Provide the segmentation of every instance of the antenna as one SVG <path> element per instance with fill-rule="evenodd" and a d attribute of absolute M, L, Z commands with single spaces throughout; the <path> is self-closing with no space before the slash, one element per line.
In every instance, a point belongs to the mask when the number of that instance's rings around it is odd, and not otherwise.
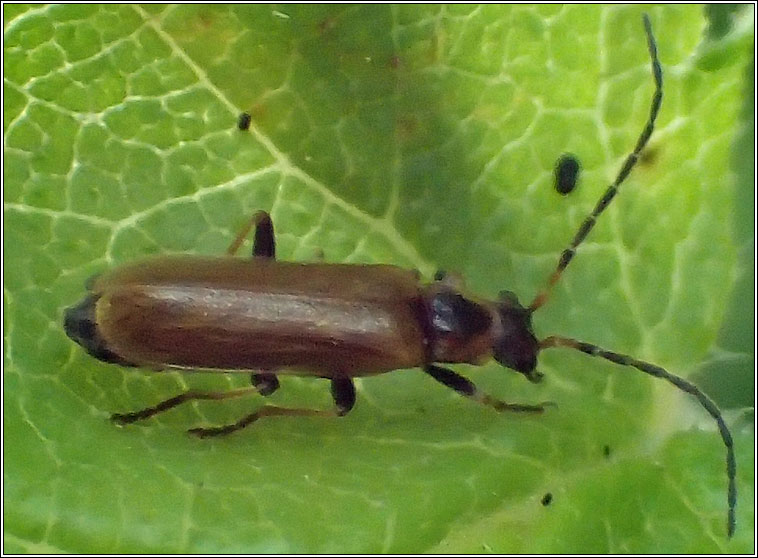
<path fill-rule="evenodd" d="M 539 341 L 539 349 L 562 347 L 574 349 L 592 356 L 602 358 L 620 365 L 633 367 L 649 375 L 666 380 L 679 390 L 695 397 L 700 405 L 707 411 L 716 422 L 726 450 L 726 465 L 728 481 L 727 501 L 728 505 L 727 524 L 727 535 L 731 538 L 735 530 L 736 484 L 736 465 L 733 440 L 730 432 L 717 405 L 702 391 L 693 384 L 680 377 L 670 373 L 659 366 L 619 353 L 612 352 L 592 344 L 561 336 L 551 336 Z M 655 87 L 648 119 L 632 153 L 627 156 L 614 182 L 610 185 L 589 216 L 584 220 L 571 243 L 562 253 L 558 265 L 550 277 L 546 286 L 534 299 L 528 310 L 533 312 L 545 304 L 553 287 L 573 258 L 577 248 L 585 239 L 594 226 L 598 217 L 608 206 L 618 192 L 619 188 L 636 164 L 643 150 L 651 137 L 662 100 L 662 71 L 649 17 L 644 13 L 643 19 L 651 61 Z"/>
<path fill-rule="evenodd" d="M 539 342 L 540 349 L 555 347 L 562 347 L 571 348 L 593 356 L 602 358 L 621 365 L 634 367 L 643 372 L 671 383 L 678 389 L 695 397 L 703 408 L 714 418 L 727 451 L 726 458 L 728 485 L 728 506 L 727 529 L 728 535 L 731 539 L 735 529 L 736 485 L 736 464 L 732 437 L 720 411 L 714 402 L 703 392 L 693 384 L 676 375 L 671 374 L 659 366 L 636 359 L 630 356 L 605 350 L 595 345 L 560 336 L 551 336 Z"/>
<path fill-rule="evenodd" d="M 542 306 L 546 302 L 553 287 L 558 281 L 562 274 L 573 258 L 577 248 L 585 239 L 594 226 L 598 217 L 607 207 L 616 195 L 621 185 L 635 166 L 653 131 L 655 122 L 661 105 L 663 93 L 662 71 L 657 52 L 657 47 L 648 15 L 643 13 L 643 21 L 645 29 L 655 85 L 655 89 L 648 119 L 632 153 L 628 155 L 615 180 L 608 188 L 591 213 L 581 225 L 569 247 L 563 251 L 556 269 L 551 275 L 545 288 L 537 294 L 528 309 L 533 312 Z"/>

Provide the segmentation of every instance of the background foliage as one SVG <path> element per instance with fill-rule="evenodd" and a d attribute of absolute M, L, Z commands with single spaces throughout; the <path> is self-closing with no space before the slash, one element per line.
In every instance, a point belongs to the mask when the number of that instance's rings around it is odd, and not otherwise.
<path fill-rule="evenodd" d="M 5 552 L 564 552 L 750 552 L 753 547 L 753 427 L 753 365 L 752 137 L 752 8 L 704 11 L 699 7 L 481 6 L 39 6 L 4 5 L 4 422 Z M 740 499 L 736 537 L 726 540 L 724 452 L 709 416 L 680 393 L 639 373 L 565 351 L 548 351 L 539 358 L 547 380 L 537 387 L 495 365 L 455 368 L 508 401 L 555 401 L 559 408 L 540 417 L 502 416 L 463 400 L 415 370 L 360 380 L 357 408 L 344 420 L 270 420 L 227 439 L 200 441 L 183 434 L 190 425 L 232 422 L 258 401 L 191 404 L 143 424 L 120 429 L 108 422 L 109 413 L 140 408 L 187 388 L 244 386 L 246 377 L 141 373 L 98 363 L 64 337 L 61 314 L 83 294 L 83 281 L 94 273 L 145 254 L 171 252 L 221 253 L 254 209 L 272 211 L 282 259 L 393 263 L 418 269 L 428 279 L 438 267 L 463 274 L 471 291 L 489 297 L 507 287 L 527 302 L 540 289 L 574 231 L 617 171 L 646 118 L 653 87 L 640 13 L 650 13 L 665 73 L 664 107 L 647 155 L 582 249 L 548 305 L 536 315 L 537 335 L 566 334 L 643 358 L 698 380 L 725 408 L 736 435 Z M 321 380 L 287 378 L 273 400 L 287 405 L 328 406 L 328 388 Z M 577 154 L 584 168 L 579 189 L 566 199 L 552 191 L 552 167 L 561 152 Z M 234 128 L 243 109 L 254 116 L 250 133 Z M 539 504 L 547 491 L 554 496 L 550 507 Z"/>

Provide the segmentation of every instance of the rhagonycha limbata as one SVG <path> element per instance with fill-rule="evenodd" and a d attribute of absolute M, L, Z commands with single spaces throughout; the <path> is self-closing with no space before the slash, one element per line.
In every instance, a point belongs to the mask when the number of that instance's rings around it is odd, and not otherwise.
<path fill-rule="evenodd" d="M 203 369 L 250 372 L 252 386 L 224 392 L 191 390 L 142 410 L 112 415 L 114 422 L 125 424 L 145 419 L 189 401 L 234 398 L 253 393 L 268 396 L 279 388 L 278 375 L 286 374 L 328 378 L 334 402 L 333 410 L 266 405 L 228 425 L 190 429 L 198 437 L 220 436 L 243 429 L 260 418 L 278 416 L 345 416 L 357 401 L 353 378 L 418 367 L 439 382 L 466 397 L 501 412 L 542 413 L 551 403 L 509 403 L 479 390 L 474 383 L 445 365 L 458 363 L 479 364 L 492 358 L 536 383 L 543 378 L 536 368 L 539 352 L 552 348 L 572 349 L 663 379 L 694 397 L 715 420 L 726 449 L 728 492 L 727 532 L 731 537 L 735 526 L 735 462 L 731 435 L 716 404 L 693 384 L 653 364 L 582 341 L 555 335 L 538 338 L 532 328 L 532 314 L 548 302 L 551 292 L 596 223 L 638 161 L 653 132 L 663 95 L 663 77 L 649 18 L 643 18 L 655 85 L 649 116 L 636 143 L 613 181 L 562 253 L 544 288 L 525 306 L 512 291 L 502 291 L 497 301 L 482 300 L 464 292 L 458 283 L 441 273 L 431 283 L 422 282 L 416 272 L 389 265 L 365 265 L 281 262 L 276 259 L 274 228 L 269 213 L 258 211 L 237 236 L 224 257 L 162 256 L 125 265 L 91 279 L 85 299 L 65 311 L 64 326 L 67 335 L 100 361 L 131 367 Z M 255 229 L 252 261 L 233 257 L 250 231 Z"/>

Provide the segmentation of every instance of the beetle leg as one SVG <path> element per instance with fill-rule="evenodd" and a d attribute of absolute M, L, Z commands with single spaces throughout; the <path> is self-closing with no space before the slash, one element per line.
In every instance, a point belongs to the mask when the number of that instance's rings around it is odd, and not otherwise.
<path fill-rule="evenodd" d="M 356 399 L 355 388 L 351 379 L 347 377 L 336 377 L 331 380 L 331 390 L 338 416 L 343 416 L 349 412 L 353 407 Z"/>
<path fill-rule="evenodd" d="M 268 396 L 274 393 L 279 387 L 279 381 L 275 374 L 266 372 L 251 373 L 251 382 L 261 396 Z"/>
<path fill-rule="evenodd" d="M 335 409 L 325 410 L 298 408 L 287 408 L 269 405 L 265 405 L 254 412 L 243 417 L 235 423 L 219 427 L 203 428 L 194 428 L 187 431 L 189 433 L 202 438 L 225 435 L 243 429 L 260 418 L 275 416 L 309 416 L 336 417 L 343 416 L 351 410 L 355 402 L 355 389 L 351 379 L 344 377 L 331 378 L 331 390 L 335 405 Z"/>
<path fill-rule="evenodd" d="M 235 255 L 245 238 L 253 227 L 255 227 L 255 232 L 253 249 L 252 253 L 253 257 L 261 257 L 275 259 L 275 238 L 272 220 L 269 214 L 264 211 L 259 211 L 254 214 L 250 220 L 240 231 L 235 239 L 229 247 L 227 251 L 227 255 Z"/>
<path fill-rule="evenodd" d="M 152 417 L 157 414 L 173 408 L 188 401 L 195 400 L 218 400 L 243 396 L 254 392 L 257 388 L 242 388 L 224 392 L 208 392 L 191 390 L 179 395 L 166 400 L 152 407 L 149 407 L 136 412 L 121 414 L 116 413 L 111 415 L 111 420 L 120 424 L 127 424 Z"/>
<path fill-rule="evenodd" d="M 433 365 L 428 365 L 424 369 L 428 374 L 441 383 L 454 390 L 460 394 L 478 402 L 491 407 L 498 411 L 526 412 L 537 413 L 543 412 L 547 406 L 554 406 L 553 402 L 545 402 L 535 405 L 517 404 L 509 403 L 499 400 L 479 391 L 475 384 L 466 378 L 448 369 Z"/>

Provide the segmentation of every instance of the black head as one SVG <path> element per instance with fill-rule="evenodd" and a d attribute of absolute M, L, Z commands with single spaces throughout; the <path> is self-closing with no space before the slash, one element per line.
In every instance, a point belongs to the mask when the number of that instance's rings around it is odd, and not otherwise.
<path fill-rule="evenodd" d="M 524 374 L 531 381 L 537 383 L 543 376 L 536 371 L 537 355 L 540 349 L 539 343 L 534 334 L 531 321 L 532 311 L 520 304 L 515 294 L 509 291 L 502 291 L 500 295 L 500 300 L 497 304 L 497 310 L 500 317 L 501 326 L 493 343 L 493 352 L 495 360 L 502 365 Z"/>
<path fill-rule="evenodd" d="M 134 366 L 133 364 L 125 361 L 108 348 L 105 341 L 99 331 L 96 321 L 96 308 L 97 298 L 89 293 L 79 304 L 68 308 L 64 311 L 64 330 L 68 337 L 84 348 L 90 355 L 104 362 L 118 364 L 124 366 Z"/>

